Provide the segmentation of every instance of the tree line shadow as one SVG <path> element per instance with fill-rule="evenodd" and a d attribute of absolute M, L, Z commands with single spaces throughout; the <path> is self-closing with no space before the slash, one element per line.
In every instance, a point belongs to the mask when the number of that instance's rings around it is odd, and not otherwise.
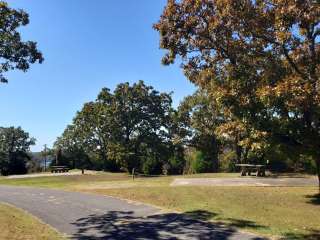
<path fill-rule="evenodd" d="M 300 233 L 288 233 L 284 234 L 283 238 L 279 239 L 282 240 L 319 240 L 320 238 L 320 230 L 317 230 L 313 229 L 309 231 L 310 232 L 306 234 Z"/>
<path fill-rule="evenodd" d="M 320 205 L 320 194 L 318 193 L 316 194 L 306 195 L 307 200 L 308 199 L 307 203 L 313 204 L 316 205 Z"/>
<path fill-rule="evenodd" d="M 183 213 L 167 213 L 154 215 L 146 217 L 135 216 L 134 211 L 111 211 L 104 214 L 94 214 L 84 218 L 79 219 L 72 224 L 78 228 L 77 232 L 72 237 L 72 239 L 84 240 L 105 239 L 127 239 L 125 240 L 136 239 L 175 240 L 176 239 L 199 239 L 203 240 L 214 239 L 224 240 L 233 239 L 241 239 L 262 240 L 268 238 L 257 237 L 253 235 L 241 235 L 236 228 L 241 228 L 248 227 L 257 229 L 266 228 L 265 226 L 259 225 L 252 221 L 229 218 L 229 224 L 211 223 L 205 221 L 217 216 L 217 214 L 211 212 L 200 210 Z"/>

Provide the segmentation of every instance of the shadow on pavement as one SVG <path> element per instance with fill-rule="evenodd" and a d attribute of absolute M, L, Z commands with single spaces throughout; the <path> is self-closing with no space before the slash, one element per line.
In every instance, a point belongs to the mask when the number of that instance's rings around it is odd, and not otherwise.
<path fill-rule="evenodd" d="M 229 219 L 230 225 L 215 224 L 206 222 L 200 220 L 207 220 L 215 216 L 216 214 L 200 210 L 199 211 L 187 212 L 185 214 L 169 213 L 155 215 L 143 218 L 141 217 L 136 217 L 132 211 L 111 211 L 105 214 L 99 215 L 91 215 L 88 217 L 79 219 L 73 224 L 77 226 L 78 232 L 73 235 L 72 239 L 86 240 L 101 239 L 141 239 L 170 240 L 183 238 L 184 239 L 203 239 L 201 240 L 214 239 L 224 240 L 231 239 L 242 239 L 261 240 L 267 238 L 260 238 L 245 234 L 241 235 L 236 231 L 236 227 L 240 226 L 242 227 L 247 226 L 259 228 L 264 226 L 255 225 L 253 222 L 234 219 Z M 191 219 L 189 216 L 198 217 L 199 221 Z"/>

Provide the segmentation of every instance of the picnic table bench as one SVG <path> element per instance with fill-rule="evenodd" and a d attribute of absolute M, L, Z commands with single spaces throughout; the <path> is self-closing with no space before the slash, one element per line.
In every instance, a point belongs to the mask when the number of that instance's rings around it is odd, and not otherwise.
<path fill-rule="evenodd" d="M 248 177 L 249 175 L 250 177 L 252 172 L 256 172 L 256 176 L 263 177 L 265 176 L 266 165 L 262 165 L 248 164 L 236 164 L 237 167 L 241 167 L 241 176 L 246 176 L 248 173 Z"/>
<path fill-rule="evenodd" d="M 70 169 L 66 166 L 51 166 L 51 173 L 55 173 L 68 172 L 69 170 Z"/>

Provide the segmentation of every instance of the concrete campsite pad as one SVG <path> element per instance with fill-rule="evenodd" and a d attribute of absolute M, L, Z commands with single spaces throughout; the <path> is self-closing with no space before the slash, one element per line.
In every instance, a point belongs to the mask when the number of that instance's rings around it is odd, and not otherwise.
<path fill-rule="evenodd" d="M 285 178 L 273 178 L 269 177 L 265 178 L 253 177 L 239 177 L 235 178 L 176 178 L 169 186 L 279 186 L 277 187 L 284 186 L 291 187 L 298 186 L 317 186 L 318 184 L 316 177 L 304 178 L 293 178 L 289 177 Z"/>

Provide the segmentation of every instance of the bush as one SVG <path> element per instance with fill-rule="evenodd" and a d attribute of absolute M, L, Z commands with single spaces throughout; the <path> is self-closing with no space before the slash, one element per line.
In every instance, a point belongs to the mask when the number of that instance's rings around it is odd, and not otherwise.
<path fill-rule="evenodd" d="M 31 159 L 30 158 L 26 153 L 21 151 L 20 151 L 15 152 L 10 154 L 0 153 L 0 167 L 1 175 L 19 174 L 23 174 L 27 173 L 26 161 Z"/>
<path fill-rule="evenodd" d="M 189 174 L 201 173 L 210 172 L 212 169 L 212 161 L 211 161 L 204 157 L 206 156 L 200 151 L 193 151 L 189 153 L 186 158 L 186 166 L 184 172 L 184 173 Z"/>
<path fill-rule="evenodd" d="M 27 172 L 26 161 L 29 160 L 30 160 L 30 158 L 25 152 L 19 151 L 11 154 L 10 153 L 10 158 L 9 167 L 10 173 L 8 174 L 26 174 Z"/>
<path fill-rule="evenodd" d="M 232 150 L 228 151 L 227 151 L 219 155 L 219 158 L 220 166 L 219 166 L 222 171 L 231 172 L 235 172 L 236 170 L 236 166 L 235 166 L 237 158 L 236 152 Z"/>
<path fill-rule="evenodd" d="M 151 175 L 152 174 L 160 174 L 161 172 L 161 165 L 158 159 L 154 157 L 147 157 L 149 158 L 145 158 L 142 164 L 142 172 L 145 174 Z"/>
<path fill-rule="evenodd" d="M 183 169 L 185 164 L 185 159 L 183 157 L 173 156 L 170 158 L 169 159 L 169 166 L 168 173 L 171 174 L 181 174 L 183 173 Z"/>

